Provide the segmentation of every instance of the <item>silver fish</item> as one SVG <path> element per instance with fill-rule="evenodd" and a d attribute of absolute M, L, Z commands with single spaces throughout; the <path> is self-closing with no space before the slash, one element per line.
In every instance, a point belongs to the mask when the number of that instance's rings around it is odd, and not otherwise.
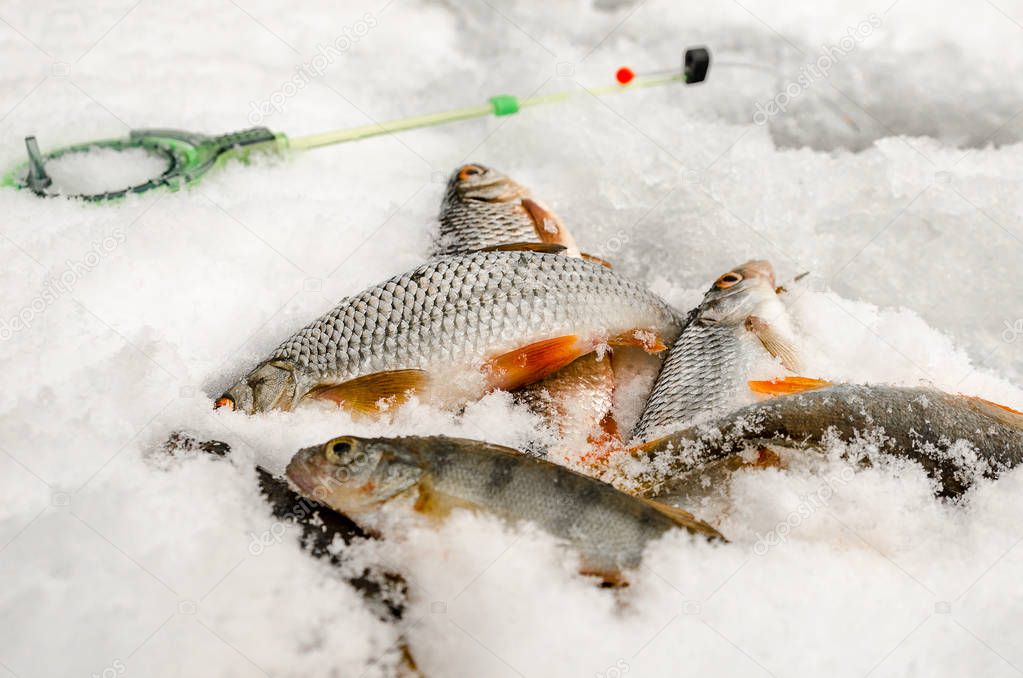
<path fill-rule="evenodd" d="M 219 399 L 216 404 L 252 413 L 276 409 L 290 410 L 306 397 L 330 399 L 355 411 L 378 411 L 382 402 L 399 402 L 411 392 L 427 391 L 433 399 L 456 406 L 496 388 L 509 390 L 537 381 L 604 345 L 634 345 L 655 353 L 665 348 L 678 334 L 681 321 L 675 311 L 641 285 L 621 277 L 605 267 L 561 255 L 511 251 L 494 251 L 439 258 L 342 301 L 331 311 L 294 334 Z"/>
<path fill-rule="evenodd" d="M 377 528 L 382 507 L 392 505 L 440 520 L 457 508 L 486 512 L 512 522 L 531 521 L 581 552 L 583 571 L 617 582 L 622 569 L 638 566 L 647 543 L 678 527 L 705 538 L 724 539 L 715 529 L 682 510 L 627 495 L 602 482 L 554 464 L 524 455 L 515 450 L 478 441 L 441 437 L 416 437 L 367 439 L 345 436 L 299 451 L 288 465 L 287 476 L 299 493 L 339 511 L 364 526 Z"/>
<path fill-rule="evenodd" d="M 633 458 L 651 461 L 658 471 L 632 488 L 647 496 L 664 496 L 689 473 L 697 472 L 750 446 L 769 445 L 800 448 L 821 446 L 826 438 L 853 441 L 872 432 L 883 434 L 882 453 L 914 460 L 938 483 L 938 495 L 954 497 L 963 494 L 978 477 L 993 477 L 1023 462 L 1023 413 L 977 397 L 951 394 L 927 387 L 839 384 L 798 379 L 789 380 L 789 389 L 808 389 L 741 408 L 719 419 L 648 442 L 633 451 Z M 753 388 L 770 386 L 754 382 Z M 956 445 L 965 442 L 970 451 Z"/>
<path fill-rule="evenodd" d="M 666 358 L 646 406 L 633 432 L 634 441 L 648 440 L 661 431 L 687 425 L 699 417 L 719 413 L 744 404 L 745 385 L 756 362 L 774 356 L 789 370 L 796 371 L 799 366 L 799 350 L 784 307 L 776 291 L 773 267 L 766 261 L 749 261 L 719 277 L 697 308 L 690 313 L 681 335 Z"/>
<path fill-rule="evenodd" d="M 596 258 L 579 254 L 574 238 L 558 217 L 535 202 L 526 187 L 496 170 L 475 163 L 458 168 L 451 177 L 440 214 L 441 231 L 432 253 L 463 254 L 486 245 L 515 242 L 557 244 L 566 248 L 565 256 L 584 256 L 592 261 Z M 585 356 L 546 378 L 516 391 L 516 399 L 525 404 L 559 432 L 565 449 L 551 452 L 561 452 L 567 461 L 574 459 L 580 446 L 601 448 L 618 445 L 621 441 L 612 411 L 616 379 L 612 366 L 611 354 L 599 357 L 592 355 Z"/>
<path fill-rule="evenodd" d="M 536 241 L 564 245 L 570 256 L 579 256 L 579 251 L 572 236 L 563 226 L 557 216 L 534 199 L 525 187 L 501 172 L 479 164 L 468 164 L 456 169 L 449 180 L 439 216 L 440 228 L 430 256 L 462 254 L 504 244 Z"/>

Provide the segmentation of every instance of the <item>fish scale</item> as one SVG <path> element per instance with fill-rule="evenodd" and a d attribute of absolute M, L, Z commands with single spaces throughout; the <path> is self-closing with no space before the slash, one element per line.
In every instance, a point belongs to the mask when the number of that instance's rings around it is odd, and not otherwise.
<path fill-rule="evenodd" d="M 785 307 L 778 298 L 773 269 L 767 261 L 755 260 L 744 263 L 719 277 L 698 306 L 690 312 L 680 336 L 666 358 L 644 410 L 633 432 L 634 440 L 642 442 L 668 430 L 676 430 L 703 416 L 720 413 L 747 403 L 751 397 L 745 383 L 756 367 L 767 361 L 779 361 L 788 369 L 796 369 L 799 356 L 798 343 L 792 333 Z"/>
<path fill-rule="evenodd" d="M 886 385 L 830 384 L 821 381 L 815 390 L 780 397 L 741 408 L 699 427 L 684 428 L 639 447 L 633 454 L 644 462 L 657 458 L 655 477 L 644 479 L 631 489 L 647 496 L 671 494 L 688 473 L 700 472 L 750 446 L 769 445 L 800 448 L 827 446 L 828 442 L 869 443 L 867 453 L 915 461 L 936 483 L 939 496 L 958 497 L 982 477 L 993 478 L 1023 463 L 1023 413 L 977 397 L 945 393 L 929 387 L 907 387 Z"/>
<path fill-rule="evenodd" d="M 442 203 L 439 234 L 432 252 L 436 256 L 442 256 L 480 249 L 509 242 L 536 241 L 535 225 L 518 202 L 493 202 L 463 199 L 453 184 L 448 190 Z"/>
<path fill-rule="evenodd" d="M 702 323 L 697 320 L 686 327 L 666 359 L 657 382 L 633 434 L 636 440 L 645 440 L 666 426 L 691 421 L 702 414 L 714 412 L 730 404 L 736 388 L 742 384 L 745 369 L 750 363 L 749 338 L 739 336 L 734 327 Z"/>
<path fill-rule="evenodd" d="M 286 340 L 270 355 L 269 361 L 282 361 L 295 365 L 300 396 L 321 383 L 341 383 L 367 374 L 401 369 L 424 368 L 443 363 L 459 364 L 482 363 L 486 358 L 544 339 L 557 336 L 608 337 L 637 328 L 651 328 L 668 344 L 677 336 L 681 321 L 675 311 L 641 285 L 621 277 L 606 268 L 575 258 L 533 252 L 497 251 L 439 258 L 343 301 L 330 311 Z"/>

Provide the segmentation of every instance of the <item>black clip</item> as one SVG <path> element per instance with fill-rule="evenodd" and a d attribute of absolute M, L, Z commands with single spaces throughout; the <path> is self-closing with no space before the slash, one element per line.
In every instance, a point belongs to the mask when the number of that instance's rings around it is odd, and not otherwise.
<path fill-rule="evenodd" d="M 701 82 L 705 80 L 710 64 L 710 52 L 704 47 L 696 47 L 687 49 L 684 54 L 683 70 L 685 77 L 686 84 L 692 84 Z"/>

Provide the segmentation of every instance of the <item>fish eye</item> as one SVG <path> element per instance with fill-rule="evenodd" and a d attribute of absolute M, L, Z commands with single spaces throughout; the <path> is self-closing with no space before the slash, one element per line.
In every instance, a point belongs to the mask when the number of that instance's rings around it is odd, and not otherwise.
<path fill-rule="evenodd" d="M 482 167 L 474 165 L 465 165 L 459 172 L 458 176 L 459 180 L 464 181 L 472 177 L 480 175 L 484 173 L 484 169 Z"/>
<path fill-rule="evenodd" d="M 326 445 L 327 456 L 333 460 L 337 460 L 350 453 L 353 447 L 353 439 L 345 437 L 336 439 L 329 441 Z"/>
<path fill-rule="evenodd" d="M 733 271 L 720 276 L 715 284 L 716 287 L 720 289 L 725 289 L 730 287 L 741 281 L 744 278 L 738 273 Z"/>

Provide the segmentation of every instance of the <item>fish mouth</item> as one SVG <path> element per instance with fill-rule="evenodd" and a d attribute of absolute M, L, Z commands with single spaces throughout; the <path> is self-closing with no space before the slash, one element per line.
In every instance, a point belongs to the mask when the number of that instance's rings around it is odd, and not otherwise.
<path fill-rule="evenodd" d="M 318 457 L 319 447 L 309 447 L 301 450 L 294 455 L 286 467 L 285 474 L 290 484 L 296 492 L 305 497 L 322 503 L 327 495 L 329 489 L 320 481 L 323 476 L 323 466 Z"/>
<path fill-rule="evenodd" d="M 272 361 L 261 364 L 221 395 L 214 403 L 214 409 L 224 409 L 252 414 L 274 410 L 289 411 L 294 408 L 297 390 L 296 377 L 293 366 L 285 361 Z"/>
<path fill-rule="evenodd" d="M 226 408 L 231 411 L 236 410 L 236 402 L 229 394 L 225 393 L 216 400 L 214 404 L 214 409 Z"/>
<path fill-rule="evenodd" d="M 469 200 L 483 202 L 509 202 L 528 196 L 528 191 L 519 183 L 495 170 L 479 165 L 465 165 L 454 173 L 452 180 L 458 195 L 464 200 Z"/>

